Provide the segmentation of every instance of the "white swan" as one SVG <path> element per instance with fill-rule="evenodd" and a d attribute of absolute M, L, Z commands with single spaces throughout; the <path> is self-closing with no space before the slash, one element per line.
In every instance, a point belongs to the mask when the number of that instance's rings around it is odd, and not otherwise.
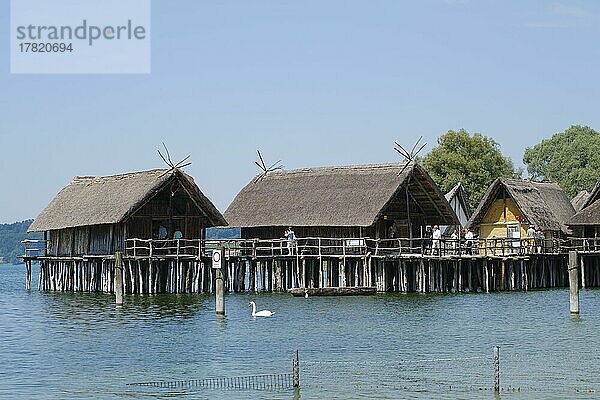
<path fill-rule="evenodd" d="M 304 293 L 305 294 L 304 297 L 307 298 L 309 297 L 308 292 L 307 288 L 306 290 L 305 288 Z"/>
<path fill-rule="evenodd" d="M 252 317 L 271 317 L 275 313 L 268 310 L 264 310 L 257 312 L 256 311 L 256 305 L 254 301 L 250 301 L 249 305 L 252 305 Z"/>

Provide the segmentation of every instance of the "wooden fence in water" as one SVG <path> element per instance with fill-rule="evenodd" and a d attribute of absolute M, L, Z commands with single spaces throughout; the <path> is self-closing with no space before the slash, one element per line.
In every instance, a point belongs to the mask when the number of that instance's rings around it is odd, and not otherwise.
<path fill-rule="evenodd" d="M 224 253 L 224 275 L 228 292 L 284 291 L 294 288 L 351 287 L 375 287 L 378 291 L 409 292 L 462 292 L 510 290 L 524 290 L 568 286 L 567 251 L 575 249 L 581 253 L 581 286 L 600 286 L 600 243 L 594 238 L 580 238 L 567 240 L 549 239 L 540 244 L 524 239 L 505 238 L 462 240 L 443 239 L 437 240 L 416 239 L 324 238 L 298 238 L 291 243 L 284 239 L 263 240 L 258 239 L 202 240 L 181 239 L 173 240 L 128 239 L 124 255 L 123 279 L 125 292 L 140 294 L 173 293 L 208 293 L 213 291 L 215 274 L 211 266 L 213 249 L 222 249 Z M 42 290 L 59 291 L 114 292 L 114 255 L 93 255 L 50 257 L 46 256 L 44 241 L 26 241 L 25 261 L 27 269 L 26 286 L 30 287 L 32 261 L 39 261 L 38 289 Z"/>

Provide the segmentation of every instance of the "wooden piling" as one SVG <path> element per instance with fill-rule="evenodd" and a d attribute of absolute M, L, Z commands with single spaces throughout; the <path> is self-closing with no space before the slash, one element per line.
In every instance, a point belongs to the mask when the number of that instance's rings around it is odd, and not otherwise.
<path fill-rule="evenodd" d="M 493 348 L 494 366 L 494 390 L 497 395 L 500 391 L 500 353 L 499 346 L 494 346 Z"/>
<path fill-rule="evenodd" d="M 32 265 L 32 261 L 26 261 L 26 290 L 30 290 L 31 285 Z"/>
<path fill-rule="evenodd" d="M 223 270 L 226 269 L 227 262 L 225 258 L 223 257 L 219 268 L 213 268 L 215 275 L 215 304 L 216 314 L 223 316 L 225 315 L 224 292 L 224 281 Z M 225 252 L 221 249 L 222 256 Z"/>
<path fill-rule="evenodd" d="M 501 262 L 501 266 L 500 277 L 499 276 L 500 281 L 498 286 L 499 290 L 505 291 L 505 278 L 506 268 L 505 263 L 507 261 L 503 258 Z"/>
<path fill-rule="evenodd" d="M 224 281 L 223 274 L 221 269 L 215 269 L 215 298 L 216 298 L 215 302 L 216 314 L 219 315 L 225 315 L 224 294 Z"/>
<path fill-rule="evenodd" d="M 123 306 L 123 275 L 122 252 L 116 252 L 115 254 L 115 267 L 114 282 L 115 298 L 115 302 L 116 306 Z"/>
<path fill-rule="evenodd" d="M 585 270 L 584 257 L 582 256 L 580 257 L 581 271 L 581 284 L 582 288 L 584 288 L 586 287 L 585 274 Z"/>
<path fill-rule="evenodd" d="M 293 384 L 294 388 L 298 388 L 300 385 L 299 364 L 299 352 L 297 349 L 293 357 Z"/>
<path fill-rule="evenodd" d="M 310 286 L 307 283 L 307 279 L 306 270 L 307 272 L 306 258 L 302 257 L 301 260 L 302 270 L 300 282 L 300 287 L 302 288 L 306 288 Z"/>
<path fill-rule="evenodd" d="M 577 251 L 569 251 L 569 262 L 568 266 L 569 276 L 570 298 L 570 314 L 579 314 L 580 310 L 579 305 L 579 280 L 578 259 L 578 255 Z"/>

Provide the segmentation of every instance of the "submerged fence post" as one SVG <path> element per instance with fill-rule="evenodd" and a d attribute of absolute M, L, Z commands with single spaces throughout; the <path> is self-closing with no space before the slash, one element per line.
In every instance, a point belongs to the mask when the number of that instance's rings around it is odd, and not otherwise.
<path fill-rule="evenodd" d="M 293 357 L 293 386 L 294 388 L 298 388 L 300 386 L 299 381 L 300 381 L 299 370 L 299 352 L 297 349 Z"/>
<path fill-rule="evenodd" d="M 494 364 L 494 389 L 495 393 L 499 393 L 500 391 L 500 363 L 499 354 L 500 350 L 499 346 L 493 346 Z"/>
<path fill-rule="evenodd" d="M 569 257 L 568 270 L 569 276 L 570 298 L 570 314 L 579 314 L 579 274 L 578 265 L 577 261 L 578 255 L 577 251 L 569 251 Z"/>
<path fill-rule="evenodd" d="M 115 254 L 115 264 L 114 268 L 115 270 L 114 279 L 115 301 L 116 306 L 123 306 L 123 273 L 122 258 L 122 254 L 119 250 Z"/>

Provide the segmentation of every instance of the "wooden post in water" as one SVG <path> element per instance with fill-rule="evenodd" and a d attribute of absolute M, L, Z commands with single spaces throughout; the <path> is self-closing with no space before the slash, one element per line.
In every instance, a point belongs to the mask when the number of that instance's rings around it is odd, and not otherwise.
<path fill-rule="evenodd" d="M 114 276 L 114 280 L 115 302 L 116 306 L 123 306 L 123 273 L 122 254 L 119 250 L 115 254 L 115 263 L 114 267 L 115 271 Z"/>
<path fill-rule="evenodd" d="M 499 346 L 494 346 L 493 348 L 494 364 L 494 390 L 497 395 L 500 391 L 500 371 Z"/>
<path fill-rule="evenodd" d="M 299 368 L 299 352 L 297 349 L 293 357 L 293 386 L 294 388 L 298 388 L 300 386 L 299 381 L 300 383 Z"/>
<path fill-rule="evenodd" d="M 300 282 L 301 288 L 306 288 L 310 286 L 307 283 L 307 279 L 306 270 L 307 272 L 306 260 L 303 256 L 301 259 L 301 261 L 302 269 Z"/>
<path fill-rule="evenodd" d="M 26 290 L 30 290 L 31 285 L 32 267 L 32 262 L 33 261 L 29 260 L 25 262 L 26 268 Z"/>
<path fill-rule="evenodd" d="M 500 278 L 499 287 L 497 290 L 505 291 L 505 274 L 506 270 L 505 265 L 505 258 L 502 258 L 501 265 Z"/>
<path fill-rule="evenodd" d="M 577 260 L 578 256 L 577 251 L 569 251 L 569 261 L 568 265 L 570 293 L 570 314 L 579 314 L 579 275 L 578 264 Z"/>
<path fill-rule="evenodd" d="M 581 283 L 582 288 L 584 288 L 586 287 L 585 280 L 585 272 L 584 257 L 582 256 L 580 257 L 581 271 L 581 279 L 582 285 Z"/>
<path fill-rule="evenodd" d="M 215 306 L 217 315 L 225 315 L 224 296 L 224 278 L 221 269 L 215 269 L 215 293 L 216 297 Z"/>
<path fill-rule="evenodd" d="M 222 270 L 222 257 L 224 254 L 223 249 L 218 250 L 213 250 L 213 264 L 212 266 L 215 273 L 215 304 L 216 314 L 223 316 L 225 315 L 224 292 L 224 278 Z"/>

